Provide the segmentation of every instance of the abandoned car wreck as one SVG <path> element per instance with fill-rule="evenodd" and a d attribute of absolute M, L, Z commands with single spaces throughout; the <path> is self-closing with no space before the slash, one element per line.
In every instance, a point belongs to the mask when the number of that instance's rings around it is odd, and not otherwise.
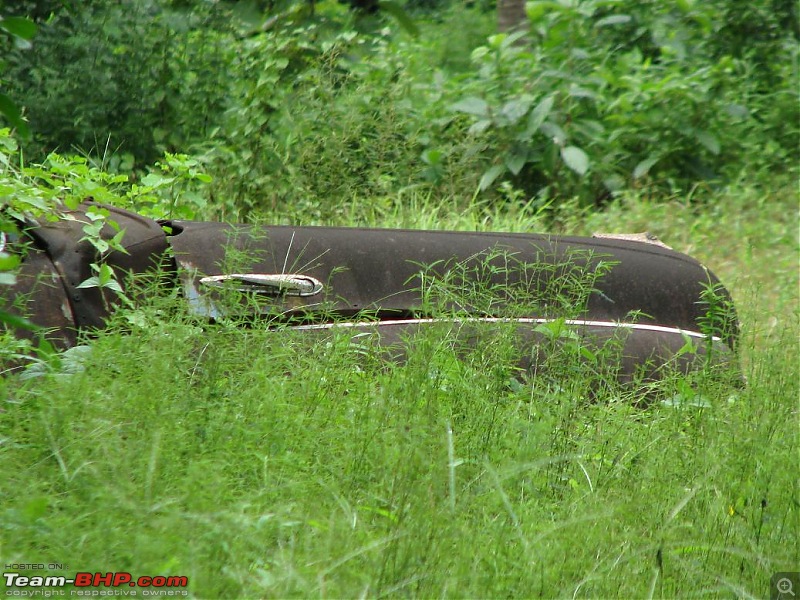
<path fill-rule="evenodd" d="M 489 332 L 501 329 L 520 344 L 520 367 L 527 370 L 548 347 L 545 339 L 554 326 L 591 348 L 616 347 L 620 380 L 640 375 L 655 379 L 668 369 L 685 373 L 709 364 L 730 362 L 739 330 L 730 295 L 711 272 L 694 259 L 671 249 L 649 235 L 576 237 L 534 234 L 242 225 L 184 221 L 158 221 L 114 207 L 102 207 L 123 234 L 120 242 L 125 251 L 111 250 L 103 255 L 85 237 L 86 214 L 99 206 L 86 203 L 57 222 L 27 223 L 21 230 L 26 249 L 16 284 L 5 291 L 7 309 L 28 317 L 56 347 L 66 348 L 76 344 L 80 332 L 101 329 L 117 303 L 117 293 L 107 287 L 85 285 L 98 262 L 111 266 L 126 293 L 138 294 L 131 283 L 139 275 L 158 270 L 158 285 L 179 290 L 189 311 L 208 322 L 234 317 L 244 324 L 262 321 L 277 329 L 307 332 L 310 337 L 333 329 L 371 336 L 395 358 L 403 359 L 403 339 L 415 332 L 436 326 L 474 346 Z M 110 240 L 118 231 L 106 224 L 100 236 Z"/>

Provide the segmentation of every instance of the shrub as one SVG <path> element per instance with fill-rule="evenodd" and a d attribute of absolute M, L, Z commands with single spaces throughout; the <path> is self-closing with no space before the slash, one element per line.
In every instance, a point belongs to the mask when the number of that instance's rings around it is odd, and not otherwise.
<path fill-rule="evenodd" d="M 713 42 L 713 32 L 724 25 L 711 8 L 682 3 L 645 12 L 637 3 L 615 3 L 613 13 L 604 2 L 563 3 L 542 1 L 527 4 L 532 26 L 532 47 L 519 47 L 514 36 L 495 36 L 472 53 L 476 71 L 470 79 L 458 81 L 463 97 L 450 108 L 469 116 L 469 134 L 489 160 L 480 183 L 483 190 L 506 178 L 530 195 L 577 197 L 590 204 L 625 187 L 637 187 L 647 180 L 672 188 L 686 189 L 701 181 L 717 184 L 737 177 L 743 169 L 781 165 L 797 137 L 797 93 L 776 89 L 763 90 L 762 79 L 749 71 L 756 66 L 744 58 L 723 54 L 726 44 Z M 778 132 L 765 123 L 764 115 L 777 99 L 790 126 Z M 770 44 L 779 64 L 790 64 L 794 50 L 782 39 Z M 792 80 L 788 68 L 773 69 L 783 83 Z M 760 152 L 751 145 L 754 139 L 759 139 Z"/>
<path fill-rule="evenodd" d="M 313 13 L 304 2 L 276 2 L 269 14 L 244 10 L 267 4 L 148 1 L 115 3 L 99 0 L 44 18 L 33 50 L 9 52 L 10 77 L 15 97 L 25 98 L 35 140 L 24 148 L 39 161 L 53 148 L 103 151 L 108 169 L 125 172 L 156 160 L 164 151 L 188 150 L 214 174 L 215 215 L 241 219 L 256 210 L 280 211 L 288 219 L 332 220 L 353 198 L 379 207 L 413 192 L 441 202 L 468 204 L 473 197 L 489 203 L 520 197 L 537 211 L 572 197 L 590 207 L 626 189 L 648 188 L 676 192 L 748 178 L 767 183 L 774 174 L 797 169 L 793 161 L 800 118 L 796 81 L 797 33 L 789 4 L 763 0 L 744 7 L 730 0 L 714 0 L 708 4 L 586 0 L 539 0 L 527 3 L 530 28 L 524 46 L 514 36 L 490 35 L 495 25 L 491 12 L 459 6 L 416 12 L 418 38 L 392 29 L 398 22 L 383 13 L 359 17 L 335 0 L 315 2 Z"/>
<path fill-rule="evenodd" d="M 130 170 L 134 162 L 140 166 L 154 161 L 166 151 L 174 151 L 204 137 L 216 123 L 217 117 L 223 110 L 229 84 L 227 64 L 232 50 L 229 26 L 224 8 L 212 3 L 194 2 L 187 6 L 158 0 L 112 2 L 98 1 L 83 3 L 57 3 L 47 12 L 36 13 L 41 20 L 33 48 L 9 52 L 7 76 L 13 96 L 22 99 L 34 134 L 32 142 L 24 146 L 34 160 L 41 160 L 55 148 L 64 153 L 80 151 L 103 155 L 119 154 L 115 165 Z"/>
<path fill-rule="evenodd" d="M 478 195 L 490 201 L 519 195 L 535 199 L 532 206 L 540 209 L 562 199 L 577 197 L 583 205 L 595 205 L 624 189 L 654 187 L 671 192 L 690 189 L 699 184 L 718 186 L 746 175 L 762 179 L 792 167 L 791 158 L 798 127 L 797 92 L 789 86 L 795 52 L 789 29 L 775 29 L 767 41 L 775 59 L 769 78 L 756 73 L 761 42 L 735 53 L 715 33 L 730 24 L 721 20 L 723 0 L 708 7 L 683 2 L 674 5 L 594 2 L 529 2 L 530 46 L 520 46 L 515 36 L 495 35 L 470 52 L 472 64 L 467 64 L 461 41 L 472 38 L 450 30 L 477 15 L 459 8 L 439 15 L 439 22 L 421 24 L 422 36 L 412 39 L 383 30 L 376 35 L 335 28 L 327 21 L 271 30 L 248 39 L 236 68 L 237 91 L 211 161 L 221 187 L 215 193 L 233 207 L 264 208 L 323 221 L 336 214 L 340 203 L 356 198 L 374 204 L 412 189 L 445 201 Z"/>

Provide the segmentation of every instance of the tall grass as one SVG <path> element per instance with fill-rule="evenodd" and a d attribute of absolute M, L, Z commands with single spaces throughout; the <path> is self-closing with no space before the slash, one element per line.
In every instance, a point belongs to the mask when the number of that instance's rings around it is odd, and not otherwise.
<path fill-rule="evenodd" d="M 691 393 L 682 377 L 665 381 L 659 397 L 673 400 L 636 409 L 636 390 L 607 384 L 590 398 L 592 383 L 581 370 L 559 377 L 518 379 L 513 366 L 516 349 L 500 335 L 473 349 L 461 347 L 445 327 L 413 336 L 405 364 L 386 363 L 369 340 L 342 333 L 328 336 L 201 326 L 161 297 L 122 315 L 80 355 L 79 365 L 54 363 L 48 374 L 3 380 L 0 443 L 0 558 L 5 562 L 64 562 L 66 571 L 108 571 L 189 576 L 189 593 L 201 597 L 375 596 L 530 597 L 591 597 L 766 596 L 771 573 L 798 566 L 798 346 L 796 201 L 791 195 L 742 189 L 692 205 L 683 197 L 662 205 L 634 195 L 602 215 L 564 211 L 558 223 L 569 232 L 648 229 L 679 250 L 690 250 L 732 286 L 743 321 L 742 349 L 748 385 L 741 390 L 698 375 Z M 358 218 L 355 202 L 339 223 L 466 229 L 541 230 L 536 215 L 471 205 L 460 211 L 432 206 L 419 197 L 412 204 L 378 207 Z"/>

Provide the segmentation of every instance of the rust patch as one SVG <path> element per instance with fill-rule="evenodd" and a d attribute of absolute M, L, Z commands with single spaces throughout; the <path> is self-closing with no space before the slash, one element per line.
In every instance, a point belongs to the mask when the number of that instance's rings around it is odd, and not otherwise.
<path fill-rule="evenodd" d="M 596 232 L 592 234 L 592 238 L 605 239 L 613 239 L 638 242 L 649 244 L 672 250 L 672 248 L 663 242 L 655 235 L 646 231 L 639 233 L 606 233 Z"/>

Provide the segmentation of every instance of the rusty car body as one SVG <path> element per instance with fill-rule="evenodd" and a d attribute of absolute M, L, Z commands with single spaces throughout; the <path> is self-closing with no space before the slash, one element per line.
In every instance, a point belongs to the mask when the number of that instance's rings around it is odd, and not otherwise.
<path fill-rule="evenodd" d="M 87 211 L 95 205 L 86 203 L 59 221 L 28 222 L 20 228 L 27 247 L 16 284 L 5 291 L 6 309 L 25 315 L 59 348 L 75 345 L 81 332 L 102 329 L 119 299 L 113 290 L 81 285 L 93 275 L 91 265 L 103 260 L 132 291 L 130 275 L 158 272 L 159 285 L 178 290 L 193 313 L 209 322 L 235 316 L 243 323 L 263 322 L 276 329 L 311 332 L 336 330 L 376 336 L 382 346 L 401 347 L 408 334 L 445 323 L 449 331 L 473 343 L 481 343 L 479 330 L 506 327 L 525 348 L 520 364 L 528 369 L 545 346 L 542 325 L 558 322 L 592 347 L 618 341 L 620 374 L 624 380 L 643 370 L 654 376 L 666 366 L 687 372 L 714 355 L 714 360 L 729 360 L 739 331 L 729 294 L 712 273 L 694 259 L 669 248 L 650 236 L 573 237 L 522 233 L 492 233 L 323 227 L 262 226 L 186 221 L 158 221 L 114 207 L 104 207 L 121 230 L 123 251 L 114 250 L 101 257 L 83 233 Z M 710 301 L 727 306 L 709 329 Z M 109 239 L 117 232 L 107 226 L 101 234 Z M 688 343 L 696 348 L 693 352 L 682 351 Z"/>

